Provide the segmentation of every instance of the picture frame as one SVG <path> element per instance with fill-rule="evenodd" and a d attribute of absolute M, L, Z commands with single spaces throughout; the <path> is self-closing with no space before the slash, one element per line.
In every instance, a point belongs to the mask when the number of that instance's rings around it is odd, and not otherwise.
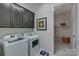
<path fill-rule="evenodd" d="M 36 20 L 37 30 L 47 30 L 47 17 L 44 17 Z"/>

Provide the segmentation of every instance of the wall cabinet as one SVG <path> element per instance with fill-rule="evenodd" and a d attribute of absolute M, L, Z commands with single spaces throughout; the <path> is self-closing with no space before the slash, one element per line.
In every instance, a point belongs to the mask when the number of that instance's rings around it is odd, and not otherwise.
<path fill-rule="evenodd" d="M 32 28 L 31 27 L 33 28 L 34 26 L 34 13 L 28 11 L 28 20 L 29 24 L 28 22 L 28 27 Z"/>
<path fill-rule="evenodd" d="M 34 13 L 28 10 L 23 7 L 20 6 L 16 4 L 11 4 L 13 3 L 9 4 L 11 3 L 0 3 L 0 28 L 4 27 L 5 29 L 5 27 L 16 28 L 34 28 Z"/>
<path fill-rule="evenodd" d="M 13 18 L 12 16 L 13 20 L 13 27 L 17 28 L 18 27 L 22 27 L 22 17 L 23 13 L 22 15 L 23 10 L 22 12 L 23 9 L 17 5 L 16 4 L 12 4 L 13 10 L 13 16 L 12 14 Z"/>
<path fill-rule="evenodd" d="M 23 15 L 23 27 L 32 28 L 34 27 L 34 13 L 31 12 L 27 10 L 24 10 Z"/>
<path fill-rule="evenodd" d="M 0 27 L 11 27 L 11 13 L 10 4 L 6 3 L 0 3 Z"/>

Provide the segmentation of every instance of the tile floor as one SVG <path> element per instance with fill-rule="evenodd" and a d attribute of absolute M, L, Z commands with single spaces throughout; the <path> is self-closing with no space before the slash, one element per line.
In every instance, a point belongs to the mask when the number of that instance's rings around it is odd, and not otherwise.
<path fill-rule="evenodd" d="M 65 44 L 61 41 L 55 40 L 54 42 L 55 48 L 54 46 L 55 50 L 54 53 L 55 51 L 55 55 L 53 56 L 76 56 L 76 50 L 70 49 L 69 48 L 69 44 Z"/>
<path fill-rule="evenodd" d="M 41 50 L 45 51 L 45 52 L 49 53 L 49 56 L 52 56 L 52 53 L 45 50 L 46 49 L 41 49 L 40 47 L 40 49 L 36 54 L 35 56 L 45 56 L 47 55 L 42 55 L 40 54 Z"/>

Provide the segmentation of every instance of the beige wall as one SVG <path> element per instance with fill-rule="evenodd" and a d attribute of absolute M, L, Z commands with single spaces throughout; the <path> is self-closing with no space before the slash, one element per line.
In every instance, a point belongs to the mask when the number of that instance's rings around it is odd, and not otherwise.
<path fill-rule="evenodd" d="M 37 7 L 39 7 L 35 13 L 35 22 L 36 20 L 36 19 L 43 18 L 43 17 L 47 17 L 47 30 L 46 31 L 42 30 L 37 30 L 36 25 L 35 23 L 35 27 L 34 31 L 38 34 L 40 35 L 40 48 L 44 49 L 51 52 L 53 55 L 54 51 L 54 47 L 53 49 L 54 45 L 53 47 L 54 43 L 53 45 L 54 40 L 53 42 L 54 38 L 53 40 L 54 36 L 53 38 L 54 34 L 53 36 L 53 25 L 54 27 L 53 22 L 53 16 L 54 12 L 53 14 L 53 9 L 51 9 L 51 4 L 46 3 L 44 4 L 43 4 L 39 6 Z"/>
<path fill-rule="evenodd" d="M 12 34 L 22 34 L 28 32 L 32 32 L 34 30 L 30 28 L 0 28 L 0 38 L 1 40 L 4 36 Z"/>

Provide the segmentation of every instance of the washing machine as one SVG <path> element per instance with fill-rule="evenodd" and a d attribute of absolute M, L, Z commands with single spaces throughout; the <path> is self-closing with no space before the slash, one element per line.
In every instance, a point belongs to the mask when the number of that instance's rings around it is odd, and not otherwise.
<path fill-rule="evenodd" d="M 28 56 L 28 39 L 26 39 L 22 37 L 19 35 L 8 35 L 10 36 L 5 36 L 3 39 L 3 48 L 4 56 Z"/>
<path fill-rule="evenodd" d="M 28 53 L 29 51 L 28 55 L 30 56 L 32 56 L 36 55 L 36 54 L 40 49 L 39 39 L 39 35 L 32 33 L 26 33 L 25 32 L 24 37 L 28 39 Z"/>

